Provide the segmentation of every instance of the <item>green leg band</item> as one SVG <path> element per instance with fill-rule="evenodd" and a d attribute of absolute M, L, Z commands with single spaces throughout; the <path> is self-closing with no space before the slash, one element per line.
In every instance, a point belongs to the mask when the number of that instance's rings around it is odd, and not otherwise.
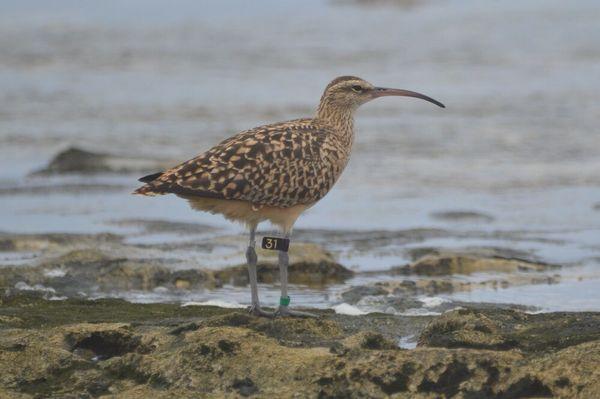
<path fill-rule="evenodd" d="M 291 300 L 289 296 L 285 297 L 281 297 L 280 300 L 280 305 L 283 306 L 287 306 L 289 305 Z"/>

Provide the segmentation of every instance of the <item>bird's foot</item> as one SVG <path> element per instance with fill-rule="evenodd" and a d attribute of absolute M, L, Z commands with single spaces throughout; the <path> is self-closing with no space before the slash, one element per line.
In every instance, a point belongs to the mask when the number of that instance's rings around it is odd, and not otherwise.
<path fill-rule="evenodd" d="M 263 310 L 258 304 L 254 304 L 250 306 L 247 309 L 249 313 L 255 316 L 263 317 L 272 318 L 275 316 L 275 312 L 270 312 Z"/>
<path fill-rule="evenodd" d="M 292 317 L 313 318 L 318 318 L 319 316 L 315 314 L 307 312 L 292 310 L 287 306 L 280 305 L 277 310 L 276 310 L 274 315 L 277 317 Z"/>

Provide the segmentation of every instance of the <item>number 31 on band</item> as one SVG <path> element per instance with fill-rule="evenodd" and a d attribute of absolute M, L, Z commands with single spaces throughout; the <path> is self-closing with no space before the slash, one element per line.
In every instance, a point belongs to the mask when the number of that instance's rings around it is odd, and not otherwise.
<path fill-rule="evenodd" d="M 275 250 L 287 252 L 289 248 L 289 239 L 274 237 L 263 237 L 261 247 L 267 250 Z"/>

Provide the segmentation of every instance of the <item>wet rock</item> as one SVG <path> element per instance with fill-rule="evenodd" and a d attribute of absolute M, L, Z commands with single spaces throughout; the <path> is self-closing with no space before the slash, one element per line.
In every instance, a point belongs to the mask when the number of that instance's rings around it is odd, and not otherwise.
<path fill-rule="evenodd" d="M 433 276 L 416 280 L 409 279 L 384 281 L 375 283 L 373 287 L 377 287 L 375 292 L 383 292 L 384 295 L 390 295 L 398 297 L 431 296 L 484 289 L 504 289 L 509 287 L 526 285 L 543 284 L 556 284 L 561 280 L 561 276 L 556 274 L 549 274 L 545 273 L 539 274 L 515 273 L 513 274 L 507 273 L 501 275 L 497 278 L 493 278 L 486 280 L 479 280 L 471 281 L 462 279 L 451 275 Z M 370 292 L 367 286 L 361 286 L 361 289 L 356 291 Z"/>
<path fill-rule="evenodd" d="M 361 299 L 357 304 L 360 308 L 364 308 L 376 311 L 380 311 L 388 313 L 403 313 L 409 311 L 413 312 L 423 307 L 423 302 L 411 296 L 393 296 L 367 296 Z"/>
<path fill-rule="evenodd" d="M 424 329 L 419 338 L 418 342 L 419 346 L 431 346 L 453 348 L 509 349 L 516 348 L 525 351 L 543 351 L 561 349 L 565 347 L 585 342 L 600 340 L 600 330 L 596 329 L 600 321 L 600 313 L 567 313 L 529 314 L 518 311 L 505 309 L 489 309 L 485 310 L 471 309 L 459 309 L 442 315 L 434 320 Z"/>
<path fill-rule="evenodd" d="M 435 279 L 437 280 L 419 280 L 415 281 L 409 280 L 405 280 L 398 282 L 391 281 L 380 283 L 379 287 L 391 293 L 396 296 L 411 296 L 427 294 L 428 295 L 435 295 L 443 293 L 450 293 L 456 291 L 460 291 L 459 287 L 464 283 L 460 282 Z"/>
<path fill-rule="evenodd" d="M 158 287 L 183 290 L 211 287 L 231 282 L 245 286 L 248 282 L 247 265 L 217 270 L 206 270 L 198 268 L 188 269 L 181 269 L 180 261 L 156 258 L 152 259 L 143 259 L 115 258 L 95 250 L 75 250 L 57 258 L 42 262 L 39 266 L 26 268 L 21 267 L 5 268 L 0 272 L 0 285 L 13 286 L 17 281 L 22 281 L 30 285 L 41 284 L 51 287 L 65 294 L 72 294 L 75 289 L 87 292 L 94 290 L 104 291 L 119 290 L 152 290 Z M 352 276 L 352 272 L 333 261 L 321 260 L 315 263 L 301 261 L 291 263 L 289 269 L 289 281 L 296 284 L 321 285 L 342 281 Z M 259 282 L 273 283 L 279 280 L 279 270 L 277 264 L 259 264 L 258 269 Z"/>
<path fill-rule="evenodd" d="M 513 304 L 505 304 L 457 301 L 435 296 L 422 296 L 417 298 L 413 292 L 414 287 L 410 287 L 410 291 L 402 290 L 395 288 L 392 294 L 376 296 L 366 296 L 362 298 L 356 303 L 361 309 L 365 309 L 371 311 L 378 311 L 395 314 L 422 315 L 440 314 L 451 310 L 464 308 L 481 310 L 496 309 L 511 309 L 523 311 L 530 311 L 537 310 L 537 308 L 523 305 Z M 390 283 L 379 283 L 383 287 L 390 288 Z"/>
<path fill-rule="evenodd" d="M 466 255 L 482 258 L 497 258 L 520 259 L 532 262 L 538 262 L 539 260 L 535 255 L 530 252 L 506 247 L 497 247 L 491 246 L 487 247 L 477 246 L 470 246 L 459 248 L 451 249 L 436 247 L 426 247 L 414 247 L 406 250 L 406 254 L 411 260 L 415 261 L 428 255 L 435 256 L 447 255 L 451 254 Z"/>
<path fill-rule="evenodd" d="M 57 154 L 46 167 L 33 173 L 33 175 L 44 175 L 73 173 L 84 174 L 107 173 L 120 173 L 137 172 L 142 173 L 155 171 L 167 168 L 175 163 L 164 161 L 155 161 L 151 159 L 127 157 L 123 157 L 102 153 L 93 152 L 74 147 L 71 147 Z"/>
<path fill-rule="evenodd" d="M 491 216 L 483 213 L 472 211 L 441 211 L 439 212 L 435 212 L 431 214 L 432 217 L 439 220 L 453 222 L 491 222 L 495 219 Z"/>
<path fill-rule="evenodd" d="M 140 398 L 154 397 L 239 396 L 280 397 L 507 397 L 594 397 L 600 388 L 600 336 L 600 316 L 596 313 L 559 313 L 531 315 L 512 311 L 481 310 L 451 312 L 438 318 L 429 317 L 430 324 L 420 336 L 420 346 L 413 350 L 400 350 L 390 332 L 397 332 L 420 318 L 383 315 L 347 317 L 319 310 L 320 319 L 261 319 L 235 310 L 210 307 L 183 307 L 165 304 L 132 304 L 122 301 L 50 301 L 24 296 L 1 297 L 0 316 L 21 318 L 19 327 L 3 327 L 0 336 L 0 395 L 7 397 L 80 397 L 109 396 Z M 195 328 L 181 328 L 177 334 L 172 333 L 174 328 L 191 325 Z"/>
<path fill-rule="evenodd" d="M 435 276 L 439 275 L 462 274 L 468 274 L 476 272 L 493 271 L 507 272 L 526 271 L 543 271 L 557 266 L 553 265 L 516 258 L 507 258 L 498 256 L 492 257 L 474 255 L 470 253 L 450 252 L 446 252 L 433 255 L 427 255 L 406 266 L 394 268 L 393 271 L 400 274 L 414 274 Z"/>
<path fill-rule="evenodd" d="M 288 281 L 292 284 L 298 284 L 310 286 L 321 286 L 334 283 L 340 283 L 353 276 L 353 272 L 338 263 L 332 262 L 306 263 L 301 262 L 290 264 L 288 270 Z M 231 284 L 244 286 L 248 284 L 247 266 L 238 266 L 219 271 L 215 271 L 215 279 L 221 284 L 231 283 Z M 259 264 L 257 268 L 258 280 L 261 283 L 273 284 L 279 281 L 279 269 L 277 265 L 271 264 Z"/>
<path fill-rule="evenodd" d="M 335 261 L 332 255 L 317 244 L 299 242 L 290 247 L 289 257 L 288 278 L 290 283 L 317 286 L 342 282 L 353 276 L 353 272 Z M 279 281 L 279 269 L 276 251 L 258 250 L 259 263 L 257 267 L 258 281 L 265 283 L 274 283 Z M 222 284 L 229 283 L 236 285 L 248 285 L 247 265 L 242 265 L 228 268 L 214 272 L 215 279 Z"/>
<path fill-rule="evenodd" d="M 102 172 L 109 170 L 106 162 L 108 157 L 107 154 L 96 153 L 72 147 L 65 150 L 57 154 L 50 162 L 46 168 L 37 172 L 38 174 L 67 173 L 71 172 L 86 173 Z"/>
<path fill-rule="evenodd" d="M 346 291 L 341 294 L 342 299 L 347 303 L 354 304 L 360 301 L 363 297 L 368 296 L 374 296 L 387 295 L 388 291 L 378 285 L 371 286 L 355 286 Z"/>
<path fill-rule="evenodd" d="M 83 234 L 54 233 L 44 234 L 14 234 L 0 233 L 0 251 L 64 251 L 69 249 L 93 246 L 97 246 L 109 243 L 115 244 L 121 242 L 121 237 L 117 235 L 107 233 L 91 235 Z"/>
<path fill-rule="evenodd" d="M 74 250 L 56 258 L 46 261 L 35 267 L 8 267 L 0 269 L 0 286 L 14 287 L 20 290 L 38 287 L 38 291 L 43 291 L 43 288 L 62 295 L 77 296 L 79 292 L 126 290 L 151 290 L 157 287 L 163 287 L 173 289 L 189 289 L 208 286 L 212 286 L 212 279 L 211 274 L 198 269 L 182 270 L 176 270 L 163 264 L 158 259 L 146 260 L 138 260 L 123 258 L 113 258 L 99 251 L 89 250 Z"/>
<path fill-rule="evenodd" d="M 517 343 L 500 333 L 500 325 L 481 312 L 474 311 L 469 309 L 462 309 L 444 314 L 428 325 L 419 338 L 418 345 L 423 346 L 435 346 L 451 348 L 460 347 L 465 347 L 483 349 L 506 349 L 515 347 Z M 521 313 L 514 313 L 515 316 L 521 316 Z"/>
<path fill-rule="evenodd" d="M 120 236 L 109 234 L 87 235 L 67 234 L 15 235 L 0 234 L 0 250 L 22 253 L 24 259 L 0 268 L 0 287 L 22 289 L 36 289 L 60 296 L 76 296 L 132 290 L 192 290 L 202 288 L 213 288 L 229 282 L 243 287 L 248 284 L 247 265 L 226 267 L 220 270 L 210 270 L 204 265 L 192 265 L 177 253 L 174 258 L 164 258 L 175 253 L 172 248 L 158 249 L 156 245 L 145 246 L 125 244 Z M 336 262 L 331 254 L 316 244 L 296 242 L 290 252 L 289 282 L 317 286 L 342 282 L 354 274 Z M 237 236 L 218 236 L 203 240 L 199 245 L 209 253 L 218 248 L 223 253 L 229 251 L 229 255 L 218 255 L 234 264 L 246 258 L 241 251 L 244 246 L 242 238 Z M 214 228 L 190 223 L 166 223 L 159 221 L 129 221 L 140 226 L 150 232 L 175 232 L 184 235 L 204 232 Z M 261 282 L 274 283 L 279 281 L 279 272 L 277 252 L 260 250 L 259 257 L 258 275 Z M 211 265 L 211 259 L 204 259 L 203 264 Z M 198 250 L 199 243 L 193 242 L 193 249 Z"/>

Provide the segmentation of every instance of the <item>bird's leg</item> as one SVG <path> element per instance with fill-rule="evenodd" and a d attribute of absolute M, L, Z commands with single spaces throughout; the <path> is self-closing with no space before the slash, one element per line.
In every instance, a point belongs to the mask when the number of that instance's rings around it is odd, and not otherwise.
<path fill-rule="evenodd" d="M 312 317 L 318 317 L 311 313 L 293 310 L 289 309 L 290 298 L 287 291 L 289 257 L 287 251 L 282 251 L 278 251 L 279 259 L 280 280 L 281 288 L 280 304 L 275 313 L 276 316 Z M 289 234 L 285 234 L 284 237 L 289 240 Z"/>
<path fill-rule="evenodd" d="M 273 317 L 273 313 L 262 310 L 260 306 L 258 294 L 257 269 L 257 257 L 255 249 L 255 236 L 256 226 L 250 227 L 250 238 L 248 247 L 246 253 L 251 291 L 251 297 L 252 303 L 248 310 L 252 314 L 256 315 L 256 316 Z"/>

